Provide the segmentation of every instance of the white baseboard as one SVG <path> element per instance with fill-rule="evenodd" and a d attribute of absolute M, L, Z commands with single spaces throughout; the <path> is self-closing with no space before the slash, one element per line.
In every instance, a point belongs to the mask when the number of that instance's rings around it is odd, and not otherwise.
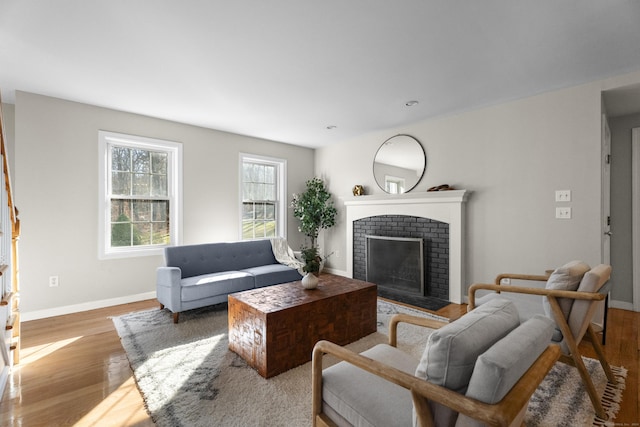
<path fill-rule="evenodd" d="M 1 396 L 7 383 L 8 378 L 10 373 L 10 367 L 8 366 L 4 366 L 4 367 L 0 369 L 0 394 Z"/>
<path fill-rule="evenodd" d="M 156 291 L 109 299 L 59 307 L 49 309 L 26 312 L 21 312 L 21 321 L 26 321 L 47 318 L 62 315 L 102 308 L 111 306 L 147 300 L 156 298 Z"/>
<path fill-rule="evenodd" d="M 634 311 L 633 303 L 625 302 L 623 301 L 609 300 L 609 308 L 624 309 L 622 310 Z"/>

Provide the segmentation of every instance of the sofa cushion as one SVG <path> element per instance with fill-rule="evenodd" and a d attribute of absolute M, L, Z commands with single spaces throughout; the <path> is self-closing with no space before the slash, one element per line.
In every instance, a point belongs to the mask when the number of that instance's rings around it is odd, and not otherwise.
<path fill-rule="evenodd" d="M 591 268 L 587 264 L 581 261 L 572 261 L 553 271 L 549 277 L 546 284 L 546 289 L 565 290 L 573 291 L 577 290 L 581 280 L 584 275 Z M 566 320 L 568 317 L 574 300 L 567 298 L 558 298 L 558 302 Z M 553 319 L 551 307 L 547 297 L 543 297 L 543 308 L 547 316 Z"/>
<path fill-rule="evenodd" d="M 323 370 L 323 412 L 327 413 L 339 426 L 376 426 L 411 425 L 412 399 L 409 391 L 399 386 L 345 362 L 341 362 Z M 413 375 L 418 363 L 416 359 L 398 349 L 385 344 L 380 344 L 360 354 Z"/>
<path fill-rule="evenodd" d="M 501 401 L 504 397 L 548 346 L 555 326 L 552 320 L 542 315 L 537 315 L 525 322 L 491 347 L 477 359 L 467 390 L 465 395 L 485 403 L 493 404 Z M 483 426 L 484 424 L 460 414 L 457 420 L 456 427 Z"/>
<path fill-rule="evenodd" d="M 240 270 L 254 276 L 255 280 L 255 287 L 258 288 L 278 284 L 301 280 L 302 276 L 294 269 L 285 265 L 277 263 L 279 264 L 269 264 Z"/>
<path fill-rule="evenodd" d="M 234 271 L 226 271 L 228 272 L 215 273 L 182 279 L 181 284 L 181 301 L 192 301 L 215 296 L 237 292 L 254 288 L 254 277 L 250 274 L 246 272 Z"/>
<path fill-rule="evenodd" d="M 505 336 L 520 324 L 518 312 L 512 302 L 504 298 L 495 298 L 476 308 L 459 319 L 433 332 L 430 336 L 415 375 L 436 384 L 458 392 L 464 393 L 471 377 L 476 359 L 496 342 Z M 432 412 L 436 425 L 452 425 L 458 414 L 448 408 L 438 404 L 430 403 Z"/>

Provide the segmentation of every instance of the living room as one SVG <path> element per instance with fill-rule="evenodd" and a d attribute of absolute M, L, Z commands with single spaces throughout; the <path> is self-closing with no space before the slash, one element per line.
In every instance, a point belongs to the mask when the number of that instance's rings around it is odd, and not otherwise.
<path fill-rule="evenodd" d="M 418 139 L 426 152 L 427 168 L 414 193 L 445 183 L 470 193 L 465 209 L 464 283 L 489 282 L 504 271 L 540 273 L 576 258 L 593 265 L 605 260 L 603 196 L 602 114 L 608 115 L 612 136 L 612 216 L 611 262 L 613 269 L 610 307 L 637 311 L 637 278 L 633 278 L 631 252 L 631 138 L 627 130 L 640 125 L 640 100 L 636 98 L 634 111 L 612 116 L 617 93 L 634 93 L 640 83 L 640 63 L 623 64 L 616 72 L 585 80 L 582 76 L 568 76 L 561 84 L 533 93 L 489 102 L 400 124 L 392 120 L 373 124 L 368 132 L 339 138 L 339 142 L 315 147 L 257 137 L 154 117 L 149 113 L 67 99 L 62 92 L 39 90 L 37 85 L 16 87 L 14 101 L 2 105 L 5 121 L 15 195 L 23 227 L 20 242 L 21 320 L 26 321 L 154 298 L 156 268 L 164 263 L 161 255 L 132 258 L 98 259 L 99 202 L 98 132 L 103 130 L 179 142 L 184 149 L 181 244 L 237 240 L 240 214 L 238 165 L 241 152 L 287 160 L 287 198 L 304 190 L 305 181 L 317 175 L 325 180 L 339 210 L 336 226 L 324 232 L 321 243 L 326 254 L 333 253 L 327 261 L 327 270 L 346 276 L 348 244 L 344 201 L 353 200 L 352 187 L 360 183 L 368 196 L 383 195 L 372 174 L 373 157 L 382 143 L 395 134 L 408 134 Z M 292 248 L 297 249 L 305 242 L 293 217 L 286 221 L 286 236 Z M 350 125 L 329 114 L 322 117 L 322 133 L 339 132 Z M 392 112 L 405 118 L 414 114 L 404 103 L 414 98 L 405 92 L 397 95 L 401 110 Z M 571 202 L 562 205 L 554 199 L 556 190 L 571 190 Z M 558 206 L 572 207 L 571 220 L 556 219 L 555 212 Z M 60 278 L 58 287 L 48 286 L 51 275 Z M 473 71 L 459 71 L 458 79 L 465 79 Z M 180 103 L 180 99 L 166 99 L 165 103 Z M 419 103 L 429 103 L 427 92 Z M 367 109 L 357 101 L 353 108 Z"/>
<path fill-rule="evenodd" d="M 571 257 L 593 263 L 602 258 L 601 218 L 601 159 L 600 124 L 602 88 L 617 88 L 640 83 L 640 73 L 633 73 L 447 117 L 439 118 L 346 140 L 339 144 L 315 149 L 262 140 L 19 91 L 14 105 L 3 105 L 9 134 L 17 137 L 12 168 L 16 198 L 25 227 L 20 242 L 22 284 L 22 311 L 26 320 L 152 297 L 155 268 L 162 264 L 162 256 L 109 260 L 97 259 L 98 181 L 96 167 L 98 155 L 97 136 L 101 128 L 183 142 L 184 146 L 184 221 L 183 243 L 236 240 L 238 227 L 238 153 L 246 152 L 288 159 L 288 196 L 304 190 L 304 182 L 315 174 L 324 178 L 338 205 L 352 197 L 351 188 L 360 183 L 371 194 L 381 194 L 371 172 L 375 151 L 385 139 L 401 132 L 417 137 L 427 152 L 427 170 L 415 193 L 442 182 L 472 192 L 467 205 L 466 249 L 468 261 L 466 275 L 469 281 L 486 281 L 505 269 L 512 271 L 543 271 Z M 328 267 L 338 273 L 347 271 L 344 210 L 339 210 L 337 225 L 324 234 L 323 248 L 334 253 L 328 260 Z M 612 306 L 632 308 L 631 280 L 616 280 L 620 273 L 613 272 Z M 571 189 L 573 219 L 565 221 L 556 219 L 554 192 L 559 189 Z M 298 249 L 304 242 L 293 219 L 286 224 L 291 248 Z M 42 216 L 41 206 L 60 206 L 55 189 L 65 187 L 73 197 L 64 203 L 65 209 L 52 209 Z M 60 287 L 49 288 L 48 276 L 60 276 Z M 59 230 L 67 230 L 73 238 L 66 242 L 59 242 Z M 613 191 L 613 200 L 628 195 Z M 94 159 L 79 163 L 71 159 Z M 11 129 L 14 108 L 15 131 Z"/>

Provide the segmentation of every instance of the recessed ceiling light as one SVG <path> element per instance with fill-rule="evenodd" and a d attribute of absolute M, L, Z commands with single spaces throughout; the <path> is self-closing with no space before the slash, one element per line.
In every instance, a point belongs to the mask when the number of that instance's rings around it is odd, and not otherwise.
<path fill-rule="evenodd" d="M 338 127 L 334 125 L 330 125 L 325 127 L 327 128 L 325 129 L 332 130 L 336 128 Z"/>
<path fill-rule="evenodd" d="M 405 105 L 410 107 L 413 106 L 417 105 L 419 102 L 415 100 L 413 100 L 406 102 Z"/>

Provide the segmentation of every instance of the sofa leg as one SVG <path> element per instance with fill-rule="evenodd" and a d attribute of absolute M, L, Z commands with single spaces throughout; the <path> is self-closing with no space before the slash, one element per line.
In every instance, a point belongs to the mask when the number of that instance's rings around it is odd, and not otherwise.
<path fill-rule="evenodd" d="M 164 304 L 160 303 L 160 310 L 163 310 L 165 308 Z"/>
<path fill-rule="evenodd" d="M 175 312 L 177 313 L 173 313 L 173 323 L 176 324 L 178 323 L 179 319 L 179 312 Z"/>

